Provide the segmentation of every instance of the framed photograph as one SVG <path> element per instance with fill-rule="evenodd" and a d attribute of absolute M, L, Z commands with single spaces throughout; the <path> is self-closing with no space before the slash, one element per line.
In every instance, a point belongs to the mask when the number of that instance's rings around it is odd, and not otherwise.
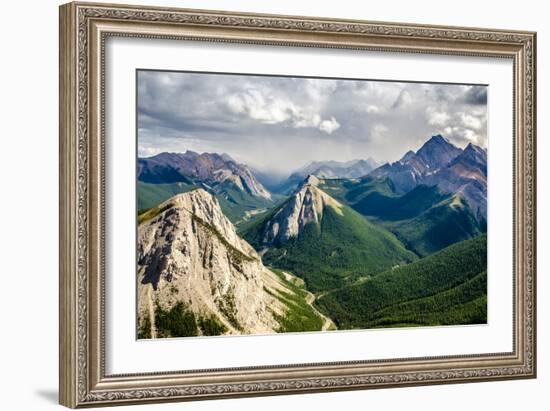
<path fill-rule="evenodd" d="M 99 4 L 71 3 L 60 7 L 60 403 L 72 407 L 219 398 L 527 378 L 536 377 L 536 205 L 535 190 L 536 128 L 536 34 L 527 32 Z"/>

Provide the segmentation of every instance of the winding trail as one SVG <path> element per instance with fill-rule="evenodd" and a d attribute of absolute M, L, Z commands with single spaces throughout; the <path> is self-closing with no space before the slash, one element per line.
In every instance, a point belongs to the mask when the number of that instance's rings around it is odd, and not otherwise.
<path fill-rule="evenodd" d="M 306 302 L 311 306 L 312 310 L 314 310 L 324 321 L 321 331 L 336 330 L 337 330 L 337 328 L 335 324 L 332 319 L 331 319 L 319 311 L 313 304 L 316 299 L 316 297 L 314 294 L 307 290 L 305 290 L 307 294 Z"/>
<path fill-rule="evenodd" d="M 333 320 L 328 317 L 319 311 L 313 304 L 316 299 L 316 295 L 311 292 L 305 288 L 302 289 L 307 293 L 306 299 L 306 303 L 311 307 L 313 311 L 323 319 L 323 325 L 321 331 L 338 330 Z M 299 278 L 287 272 L 283 271 L 286 279 L 291 282 L 295 278 Z"/>

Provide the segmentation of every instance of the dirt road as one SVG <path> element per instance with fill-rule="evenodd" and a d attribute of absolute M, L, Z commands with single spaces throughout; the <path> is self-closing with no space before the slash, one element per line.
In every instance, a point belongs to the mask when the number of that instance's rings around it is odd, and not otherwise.
<path fill-rule="evenodd" d="M 316 299 L 315 295 L 304 287 L 304 280 L 286 271 L 281 271 L 287 281 L 293 284 L 302 288 L 306 294 L 306 303 L 311 306 L 312 310 L 319 316 L 323 319 L 322 331 L 332 330 L 336 330 L 337 328 L 333 321 L 318 310 L 313 304 Z"/>

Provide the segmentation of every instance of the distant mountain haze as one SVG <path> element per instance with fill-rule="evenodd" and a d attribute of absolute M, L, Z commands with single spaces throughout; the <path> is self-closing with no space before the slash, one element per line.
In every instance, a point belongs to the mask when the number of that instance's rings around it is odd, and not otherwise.
<path fill-rule="evenodd" d="M 253 173 L 260 182 L 273 193 L 288 195 L 309 175 L 314 175 L 321 178 L 356 178 L 366 175 L 381 164 L 370 158 L 366 159 L 358 159 L 347 161 L 335 161 L 331 160 L 323 161 L 313 161 L 291 173 L 290 175 L 282 174 L 278 174 L 257 169 L 253 169 Z"/>
<path fill-rule="evenodd" d="M 314 175 L 323 178 L 357 178 L 365 175 L 374 169 L 379 165 L 374 159 L 370 158 L 366 159 L 359 159 L 345 162 L 331 161 L 315 161 L 300 169 L 293 173 L 291 176 L 301 177 L 302 179 L 310 175 Z"/>
<path fill-rule="evenodd" d="M 358 159 L 345 162 L 335 161 L 314 161 L 303 167 L 297 170 L 290 175 L 285 183 L 279 186 L 279 192 L 287 192 L 295 188 L 309 175 L 313 175 L 320 178 L 357 178 L 367 174 L 380 165 L 372 158 L 366 159 Z"/>

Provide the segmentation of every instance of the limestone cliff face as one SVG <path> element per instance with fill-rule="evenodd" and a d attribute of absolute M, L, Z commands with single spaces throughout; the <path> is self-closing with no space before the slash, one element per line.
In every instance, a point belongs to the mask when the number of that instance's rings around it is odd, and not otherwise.
<path fill-rule="evenodd" d="M 289 292 L 283 282 L 271 271 L 263 265 L 259 256 L 249 244 L 238 236 L 231 222 L 224 216 L 216 199 L 201 188 L 172 198 L 157 207 L 157 213 L 138 226 L 138 317 L 141 325 L 150 323 L 152 337 L 156 337 L 155 312 L 157 306 L 167 311 L 180 301 L 199 318 L 213 318 L 225 327 L 227 334 L 268 333 L 274 332 L 280 327 L 276 317 L 285 313 L 285 306 L 273 296 L 273 291 Z"/>
<path fill-rule="evenodd" d="M 302 231 L 306 225 L 313 222 L 317 224 L 321 222 L 325 206 L 330 206 L 338 212 L 341 212 L 342 205 L 337 201 L 320 189 L 318 187 L 319 179 L 311 174 L 303 183 L 290 199 L 279 209 L 267 223 L 264 229 L 263 238 L 263 243 L 267 245 L 275 243 L 284 243 L 293 237 L 297 237 Z"/>

